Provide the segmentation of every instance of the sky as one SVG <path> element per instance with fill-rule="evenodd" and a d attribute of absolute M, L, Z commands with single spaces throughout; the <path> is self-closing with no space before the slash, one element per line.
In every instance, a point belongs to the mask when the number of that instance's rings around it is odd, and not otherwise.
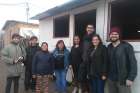
<path fill-rule="evenodd" d="M 41 13 L 47 10 L 56 6 L 58 6 L 70 1 L 72 0 L 0 0 L 0 13 L 1 11 L 0 16 L 0 31 L 1 29 L 4 25 L 7 20 L 14 20 L 27 22 L 27 7 L 29 4 L 29 18 L 30 18 L 36 15 L 37 14 Z M 29 22 L 33 22 L 38 23 L 38 21 L 30 20 L 29 21 Z M 28 5 L 27 3 L 28 1 Z"/>

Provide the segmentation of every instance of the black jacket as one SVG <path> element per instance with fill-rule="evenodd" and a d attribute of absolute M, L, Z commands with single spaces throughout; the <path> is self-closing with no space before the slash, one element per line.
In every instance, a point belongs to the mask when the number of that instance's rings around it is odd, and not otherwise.
<path fill-rule="evenodd" d="M 91 46 L 88 51 L 88 61 L 89 65 L 87 66 L 90 66 L 86 68 L 88 68 L 88 75 L 92 77 L 100 77 L 104 75 L 105 76 L 107 76 L 107 58 L 108 60 L 107 56 L 108 58 L 107 53 L 107 49 L 104 45 L 100 45 L 96 48 L 98 49 L 94 49 L 94 46 Z"/>
<path fill-rule="evenodd" d="M 123 84 L 125 84 L 126 80 L 129 80 L 134 81 L 135 77 L 136 79 L 137 73 L 137 62 L 135 57 L 133 48 L 129 43 L 122 41 L 116 48 L 115 56 L 117 67 L 118 77 L 117 77 L 119 82 Z M 109 63 L 108 71 L 109 75 L 110 73 L 111 72 L 113 68 L 112 59 L 111 60 L 113 46 L 112 43 L 108 45 L 108 49 Z"/>
<path fill-rule="evenodd" d="M 37 46 L 29 46 L 26 50 L 27 55 L 25 56 L 27 56 L 26 59 L 25 65 L 26 67 L 26 71 L 30 71 L 31 73 L 32 67 L 32 62 L 33 58 L 36 53 L 37 52 L 41 49 L 40 48 L 37 44 Z"/>
<path fill-rule="evenodd" d="M 80 46 L 77 48 L 76 48 L 73 46 L 70 53 L 70 64 L 73 65 L 80 65 L 82 62 L 82 47 Z"/>

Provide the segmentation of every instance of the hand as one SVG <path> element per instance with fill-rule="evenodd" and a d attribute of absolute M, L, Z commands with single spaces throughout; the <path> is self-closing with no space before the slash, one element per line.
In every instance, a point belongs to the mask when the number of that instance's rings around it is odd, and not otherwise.
<path fill-rule="evenodd" d="M 14 60 L 13 64 L 14 62 L 14 64 L 18 63 L 18 60 Z"/>
<path fill-rule="evenodd" d="M 23 62 L 24 59 L 21 55 L 18 59 L 18 62 Z"/>
<path fill-rule="evenodd" d="M 32 78 L 35 79 L 36 77 L 36 75 L 32 75 Z"/>
<path fill-rule="evenodd" d="M 103 75 L 102 78 L 102 80 L 106 80 L 106 76 Z"/>
<path fill-rule="evenodd" d="M 131 87 L 133 83 L 134 82 L 130 80 L 126 80 L 126 86 Z"/>

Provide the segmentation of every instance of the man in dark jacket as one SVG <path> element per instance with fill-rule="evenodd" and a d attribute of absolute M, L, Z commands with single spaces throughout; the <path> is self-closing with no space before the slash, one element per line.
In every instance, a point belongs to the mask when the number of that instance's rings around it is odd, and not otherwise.
<path fill-rule="evenodd" d="M 82 91 L 85 91 L 85 93 L 89 90 L 89 83 L 87 79 L 87 62 L 88 64 L 87 59 L 88 61 L 87 57 L 88 59 L 87 54 L 88 50 L 91 44 L 92 38 L 95 33 L 95 29 L 93 25 L 92 24 L 88 24 L 86 27 L 86 33 L 83 39 L 83 44 L 82 49 L 83 47 L 83 52 L 82 57 L 83 61 L 80 66 L 79 71 L 80 72 L 79 77 L 80 81 L 84 82 L 82 84 Z"/>
<path fill-rule="evenodd" d="M 137 75 L 137 63 L 134 53 L 133 47 L 128 43 L 120 40 L 120 28 L 118 27 L 113 27 L 112 29 L 111 27 L 110 38 L 111 42 L 108 46 L 109 63 L 108 75 L 109 81 L 108 79 L 109 89 L 110 93 L 131 93 L 131 91 L 130 87 L 132 86 L 133 82 L 135 79 Z"/>
<path fill-rule="evenodd" d="M 36 53 L 36 52 L 40 50 L 40 46 L 39 48 L 37 41 L 38 41 L 38 38 L 36 36 L 32 36 L 30 39 L 29 44 L 29 46 L 26 51 L 27 53 L 27 59 L 25 63 L 26 68 L 25 71 L 25 90 L 28 90 L 30 87 L 33 91 L 35 88 L 35 81 L 36 80 L 32 79 L 32 62 L 33 58 Z"/>
<path fill-rule="evenodd" d="M 83 39 L 83 61 L 86 61 L 87 55 L 87 51 L 89 48 L 89 47 L 91 44 L 92 37 L 95 33 L 95 29 L 93 25 L 92 24 L 88 24 L 86 28 L 86 33 Z"/>

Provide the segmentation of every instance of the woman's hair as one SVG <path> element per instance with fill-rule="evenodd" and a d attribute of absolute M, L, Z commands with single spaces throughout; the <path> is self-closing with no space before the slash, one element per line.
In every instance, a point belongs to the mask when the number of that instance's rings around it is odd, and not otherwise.
<path fill-rule="evenodd" d="M 92 36 L 92 40 L 95 36 L 96 37 L 99 39 L 99 45 L 102 45 L 103 43 L 101 37 L 97 34 L 96 34 Z"/>
<path fill-rule="evenodd" d="M 60 49 L 59 48 L 58 45 L 61 43 L 63 43 L 64 47 L 65 50 L 66 47 L 63 40 L 58 40 L 57 45 L 56 43 L 56 48 Z"/>
<path fill-rule="evenodd" d="M 44 44 L 48 46 L 48 43 L 46 42 L 42 42 L 41 47 L 41 49 Z M 48 52 L 48 49 L 45 51 Z"/>

